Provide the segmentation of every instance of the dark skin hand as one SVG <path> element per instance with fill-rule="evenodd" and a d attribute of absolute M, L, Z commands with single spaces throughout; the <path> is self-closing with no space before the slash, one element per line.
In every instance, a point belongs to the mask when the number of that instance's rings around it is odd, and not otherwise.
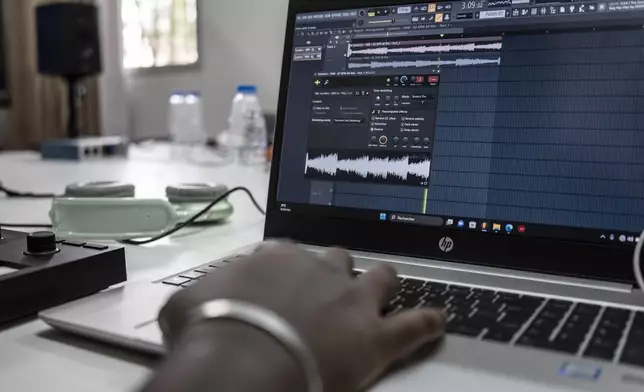
<path fill-rule="evenodd" d="M 170 353 L 162 367 L 145 388 L 147 392 L 180 391 L 184 392 L 227 391 L 306 391 L 307 385 L 298 363 L 282 345 L 265 332 L 237 321 L 225 320 L 204 321 L 194 325 L 185 325 L 186 315 L 191 309 L 213 299 L 235 299 L 261 306 L 278 314 L 296 329 L 314 356 L 327 392 L 352 392 L 367 389 L 396 361 L 407 357 L 420 347 L 441 337 L 445 327 L 444 312 L 428 309 L 405 311 L 390 317 L 382 317 L 381 310 L 399 290 L 399 282 L 392 267 L 379 266 L 354 279 L 351 274 L 353 260 L 347 252 L 335 249 L 319 256 L 287 244 L 266 244 L 252 255 L 203 279 L 199 283 L 174 295 L 161 311 L 160 322 Z"/>

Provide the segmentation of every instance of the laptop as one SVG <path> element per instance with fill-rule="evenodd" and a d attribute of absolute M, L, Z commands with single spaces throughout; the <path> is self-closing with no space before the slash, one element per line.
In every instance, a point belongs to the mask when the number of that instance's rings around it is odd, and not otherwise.
<path fill-rule="evenodd" d="M 410 4 L 388 0 L 291 0 L 289 12 L 265 232 L 266 238 L 292 238 L 315 252 L 334 245 L 351 249 L 356 259 L 356 275 L 382 263 L 393 265 L 400 275 L 402 289 L 385 310 L 390 314 L 409 308 L 428 306 L 446 308 L 450 315 L 447 338 L 431 359 L 411 365 L 388 377 L 374 389 L 383 392 L 424 390 L 428 388 L 546 391 L 558 390 L 641 391 L 644 387 L 644 295 L 636 288 L 630 262 L 644 221 L 644 11 L 639 2 L 511 0 L 481 0 Z M 153 282 L 127 285 L 44 312 L 40 317 L 54 327 L 134 349 L 163 354 L 162 336 L 156 323 L 157 312 L 170 295 L 229 265 L 253 247 Z"/>

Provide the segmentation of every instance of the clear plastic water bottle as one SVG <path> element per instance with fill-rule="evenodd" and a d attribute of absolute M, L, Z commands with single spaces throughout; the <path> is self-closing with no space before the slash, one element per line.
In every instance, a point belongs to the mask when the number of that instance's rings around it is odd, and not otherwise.
<path fill-rule="evenodd" d="M 243 85 L 238 87 L 237 92 L 232 103 L 231 113 L 229 119 L 229 129 L 222 134 L 219 140 L 222 147 L 236 153 L 241 164 L 255 164 L 266 163 L 267 138 L 268 138 L 265 118 L 257 95 L 257 90 L 256 86 Z"/>
<path fill-rule="evenodd" d="M 197 145 L 204 145 L 207 137 L 204 130 L 202 109 L 201 94 L 195 91 L 186 92 L 182 91 L 176 91 L 171 96 L 169 100 L 169 117 L 168 119 L 169 129 L 173 144 L 173 151 L 179 151 L 181 155 L 191 154 L 189 149 Z"/>

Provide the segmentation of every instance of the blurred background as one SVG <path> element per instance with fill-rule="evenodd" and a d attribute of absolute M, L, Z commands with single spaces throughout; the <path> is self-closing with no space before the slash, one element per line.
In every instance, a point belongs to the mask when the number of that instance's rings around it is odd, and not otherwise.
<path fill-rule="evenodd" d="M 213 138 L 227 128 L 232 99 L 239 84 L 254 85 L 271 130 L 271 116 L 277 105 L 277 100 L 287 4 L 286 0 L 92 0 L 66 2 L 97 5 L 102 73 L 79 80 L 77 121 L 81 135 L 120 136 L 132 141 L 170 138 L 169 115 L 169 99 L 176 91 L 192 91 L 200 93 L 204 132 Z M 63 78 L 39 73 L 36 6 L 62 1 L 32 0 L 2 0 L 2 17 L 0 61 L 0 150 L 38 149 L 43 141 L 67 138 L 68 111 L 67 86 Z"/>

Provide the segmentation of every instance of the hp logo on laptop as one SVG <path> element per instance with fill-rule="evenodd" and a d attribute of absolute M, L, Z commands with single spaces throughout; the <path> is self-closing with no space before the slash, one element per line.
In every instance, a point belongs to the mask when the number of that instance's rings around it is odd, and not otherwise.
<path fill-rule="evenodd" d="M 439 246 L 440 250 L 446 253 L 449 253 L 454 248 L 454 244 L 453 240 L 449 237 L 444 237 L 439 240 Z"/>

